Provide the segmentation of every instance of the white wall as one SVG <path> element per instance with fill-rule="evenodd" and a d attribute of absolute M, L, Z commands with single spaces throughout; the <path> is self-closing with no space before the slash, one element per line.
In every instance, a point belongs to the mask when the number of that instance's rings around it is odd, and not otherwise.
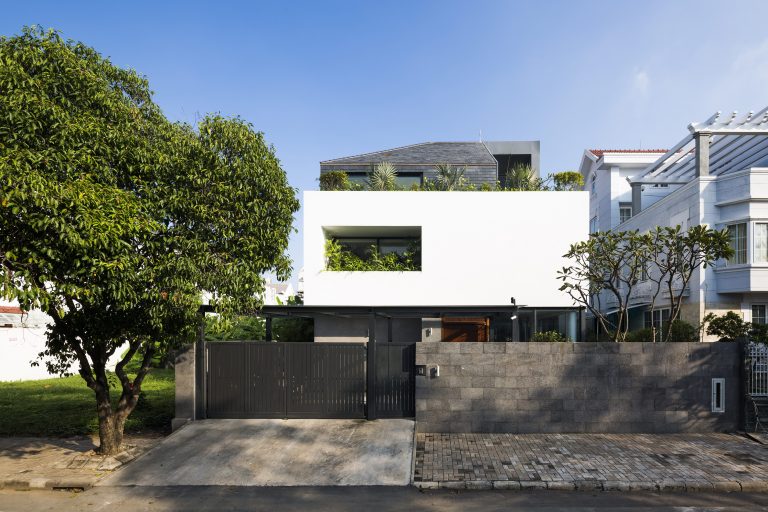
<path fill-rule="evenodd" d="M 304 192 L 304 253 L 305 305 L 507 305 L 514 296 L 520 306 L 572 306 L 570 299 L 560 291 L 556 273 L 566 262 L 562 257 L 571 243 L 587 238 L 588 232 L 588 192 Z M 323 226 L 422 226 L 422 270 L 418 272 L 330 272 L 325 270 Z"/>

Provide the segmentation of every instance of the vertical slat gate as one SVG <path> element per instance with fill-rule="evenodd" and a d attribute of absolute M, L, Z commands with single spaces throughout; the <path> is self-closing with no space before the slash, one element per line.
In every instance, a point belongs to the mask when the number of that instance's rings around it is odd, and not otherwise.
<path fill-rule="evenodd" d="M 751 396 L 756 397 L 768 397 L 768 346 L 761 344 L 753 343 L 749 343 L 747 351 L 748 357 L 748 391 Z"/>
<path fill-rule="evenodd" d="M 208 342 L 207 380 L 208 418 L 365 418 L 365 346 L 360 344 L 283 343 L 267 342 Z"/>
<path fill-rule="evenodd" d="M 376 384 L 375 395 L 377 416 L 383 418 L 409 418 L 415 416 L 415 343 L 408 343 L 390 342 L 388 343 L 379 343 L 376 348 Z"/>

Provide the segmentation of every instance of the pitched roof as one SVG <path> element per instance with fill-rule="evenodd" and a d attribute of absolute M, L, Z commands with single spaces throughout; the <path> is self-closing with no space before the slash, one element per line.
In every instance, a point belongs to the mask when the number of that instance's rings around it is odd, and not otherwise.
<path fill-rule="evenodd" d="M 666 153 L 669 149 L 589 149 L 588 151 L 594 155 L 598 157 L 602 156 L 606 153 L 636 153 L 640 154 L 645 153 L 658 153 L 662 154 Z"/>
<path fill-rule="evenodd" d="M 15 314 L 22 314 L 23 312 L 20 307 L 14 306 L 0 306 L 0 313 Z"/>
<path fill-rule="evenodd" d="M 444 163 L 459 165 L 489 165 L 494 166 L 498 163 L 482 142 L 428 142 L 396 148 L 319 162 L 323 165 L 373 164 L 385 161 L 395 164 L 406 165 L 425 165 Z"/>

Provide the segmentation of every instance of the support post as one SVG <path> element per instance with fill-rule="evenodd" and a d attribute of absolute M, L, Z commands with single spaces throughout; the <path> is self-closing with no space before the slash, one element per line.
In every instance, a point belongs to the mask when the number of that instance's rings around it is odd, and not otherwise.
<path fill-rule="evenodd" d="M 390 316 L 387 319 L 387 336 L 388 336 L 387 340 L 390 344 L 393 340 L 393 320 Z"/>
<path fill-rule="evenodd" d="M 710 154 L 709 150 L 710 148 L 711 132 L 695 132 L 695 153 L 696 175 L 698 177 L 709 175 L 710 163 Z"/>
<path fill-rule="evenodd" d="M 195 344 L 195 414 L 193 419 L 205 419 L 207 406 L 206 402 L 207 392 L 206 386 L 207 370 L 207 358 L 205 338 L 205 312 L 200 310 L 199 314 L 198 340 Z"/>
<path fill-rule="evenodd" d="M 273 341 L 272 326 L 272 317 L 268 316 L 265 319 L 265 335 L 266 341 Z"/>
<path fill-rule="evenodd" d="M 368 420 L 373 420 L 377 418 L 376 413 L 376 374 L 375 370 L 376 356 L 376 320 L 375 311 L 371 310 L 369 318 L 368 340 L 367 347 L 367 395 L 366 393 L 367 412 L 366 416 Z"/>
<path fill-rule="evenodd" d="M 641 211 L 642 207 L 641 195 L 642 191 L 642 183 L 631 183 L 632 199 L 632 216 L 636 215 Z"/>

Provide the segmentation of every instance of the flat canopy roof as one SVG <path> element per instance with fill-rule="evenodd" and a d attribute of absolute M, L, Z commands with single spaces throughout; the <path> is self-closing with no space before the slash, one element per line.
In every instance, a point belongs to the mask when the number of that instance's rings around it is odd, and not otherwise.
<path fill-rule="evenodd" d="M 510 314 L 522 309 L 553 310 L 578 310 L 578 307 L 551 307 L 531 308 L 515 305 L 494 305 L 482 306 L 478 305 L 460 306 L 453 305 L 449 306 L 317 306 L 299 305 L 273 306 L 269 305 L 262 308 L 256 315 L 267 317 L 308 317 L 312 318 L 321 316 L 344 317 L 344 318 L 377 316 L 386 317 L 414 318 L 439 317 L 444 315 L 459 316 L 479 316 L 491 314 Z"/>

